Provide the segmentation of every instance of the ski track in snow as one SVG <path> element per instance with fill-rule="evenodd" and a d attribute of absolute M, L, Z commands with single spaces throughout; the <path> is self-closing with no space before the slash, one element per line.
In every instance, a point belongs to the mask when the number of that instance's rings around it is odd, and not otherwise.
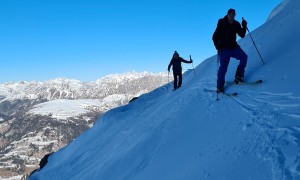
<path fill-rule="evenodd" d="M 260 131 L 259 135 L 251 139 L 258 139 L 255 144 L 260 142 L 259 139 L 262 138 L 266 139 L 265 144 L 257 144 L 250 151 L 258 149 L 258 156 L 272 163 L 273 175 L 274 179 L 300 179 L 300 101 L 300 97 L 293 96 L 293 93 L 276 93 L 253 91 L 250 89 L 256 90 L 264 84 L 256 85 L 251 85 L 231 86 L 227 88 L 227 92 L 238 92 L 238 96 L 234 97 L 230 97 L 219 95 L 221 101 L 216 101 L 216 93 L 212 92 L 205 92 L 205 89 L 215 89 L 215 78 L 204 78 L 193 84 L 195 89 L 200 89 L 204 95 L 209 96 L 213 103 L 230 103 L 230 101 L 234 102 L 240 105 L 243 111 L 247 112 L 251 118 L 251 122 L 244 122 L 243 131 L 255 125 Z M 241 148 L 241 152 L 235 149 L 231 151 L 237 151 L 237 156 L 241 156 L 248 152 L 242 152 L 246 149 Z M 289 118 L 289 122 L 285 120 Z M 290 149 L 294 149 L 292 153 Z"/>
<path fill-rule="evenodd" d="M 244 137 L 243 141 L 241 142 L 239 146 L 229 146 L 227 141 L 220 140 L 215 144 L 217 144 L 213 149 L 212 154 L 206 157 L 213 159 L 219 156 L 223 157 L 224 162 L 228 161 L 227 157 L 228 158 L 232 157 L 236 159 L 246 159 L 250 158 L 249 161 L 251 161 L 251 157 L 256 153 L 260 143 L 263 136 L 261 133 L 253 133 L 252 137 Z M 245 108 L 247 113 L 251 112 L 245 104 L 239 103 L 238 104 L 236 100 L 239 98 L 239 94 L 236 98 L 226 96 L 221 94 L 219 95 L 220 101 L 216 101 L 216 92 L 209 92 L 205 91 L 208 89 L 215 90 L 215 85 L 216 79 L 213 77 L 206 77 L 208 78 L 203 78 L 193 83 L 189 89 L 194 90 L 201 94 L 197 97 L 205 97 L 211 101 L 207 103 L 207 107 L 204 107 L 205 111 L 207 111 L 209 115 L 211 120 L 216 119 L 215 114 L 218 110 L 216 109 L 221 107 L 225 104 L 227 106 L 232 106 L 235 104 L 242 106 L 244 110 Z M 241 130 L 241 126 L 243 127 L 242 131 L 247 131 L 245 130 L 253 125 L 247 122 L 248 118 L 246 118 L 238 123 L 229 123 L 230 126 L 234 126 L 234 128 L 230 127 L 225 127 L 233 130 L 230 137 L 234 137 L 238 135 Z M 214 177 L 214 172 L 204 171 L 201 177 L 205 177 L 209 179 L 232 179 L 231 174 L 234 174 L 232 169 L 228 168 L 226 173 L 226 170 L 222 177 Z M 255 164 L 251 169 L 256 170 L 260 168 L 261 164 Z M 236 91 L 228 90 L 229 94 Z M 200 153 L 198 158 L 205 156 Z M 232 166 L 234 165 L 227 164 L 228 167 Z M 225 128 L 223 132 L 226 132 Z M 209 96 L 209 98 L 206 97 Z M 205 161 L 205 159 L 202 160 Z M 251 177 L 248 178 L 251 179 Z"/>
<path fill-rule="evenodd" d="M 236 102 L 240 104 L 242 108 L 250 114 L 252 118 L 252 122 L 246 123 L 245 128 L 255 125 L 258 127 L 269 143 L 262 146 L 266 149 L 261 149 L 261 157 L 269 157 L 269 159 L 273 165 L 273 171 L 274 179 L 296 179 L 300 178 L 299 169 L 300 171 L 300 127 L 300 97 L 295 97 L 290 93 L 284 93 L 280 94 L 265 92 L 260 93 L 243 90 L 238 97 L 232 97 Z M 282 119 L 289 119 L 289 122 L 283 122 Z M 297 151 L 289 152 L 290 149 L 297 149 Z M 252 105 L 251 101 L 255 102 Z"/>

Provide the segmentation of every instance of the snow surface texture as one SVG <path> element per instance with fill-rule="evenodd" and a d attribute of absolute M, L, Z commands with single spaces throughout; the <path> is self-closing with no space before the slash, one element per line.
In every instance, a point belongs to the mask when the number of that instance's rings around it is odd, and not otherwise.
<path fill-rule="evenodd" d="M 283 1 L 284 6 L 267 22 L 259 28 L 251 33 L 266 63 L 262 64 L 249 36 L 238 42 L 249 56 L 249 61 L 246 71 L 246 81 L 252 81 L 263 78 L 264 83 L 260 85 L 236 85 L 226 86 L 226 91 L 239 93 L 238 97 L 228 97 L 220 94 L 220 101 L 216 101 L 216 94 L 212 92 L 206 92 L 205 89 L 215 89 L 217 67 L 216 56 L 209 58 L 195 68 L 197 76 L 191 71 L 185 73 L 182 88 L 174 92 L 168 92 L 167 88 L 171 83 L 143 96 L 128 105 L 114 109 L 108 112 L 98 120 L 94 127 L 84 133 L 70 144 L 51 156 L 48 163 L 43 169 L 32 176 L 30 180 L 39 179 L 47 180 L 58 179 L 110 179 L 119 180 L 128 179 L 132 180 L 175 179 L 242 180 L 300 179 L 300 86 L 298 82 L 300 62 L 297 58 L 299 53 L 300 11 L 300 1 Z M 227 73 L 227 81 L 233 81 L 234 76 L 238 61 L 232 60 Z"/>

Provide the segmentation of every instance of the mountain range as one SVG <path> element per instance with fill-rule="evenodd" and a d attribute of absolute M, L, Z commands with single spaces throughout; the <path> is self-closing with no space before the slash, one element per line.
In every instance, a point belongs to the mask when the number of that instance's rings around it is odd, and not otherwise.
<path fill-rule="evenodd" d="M 56 151 L 70 142 L 83 132 L 93 126 L 94 123 L 102 114 L 111 109 L 127 104 L 130 100 L 159 87 L 167 83 L 168 76 L 166 73 L 130 72 L 123 74 L 115 74 L 106 76 L 99 79 L 94 82 L 82 82 L 78 80 L 72 79 L 59 78 L 42 82 L 38 81 L 34 81 L 28 82 L 24 81 L 18 82 L 9 82 L 0 84 L 0 177 L 9 177 L 18 175 L 28 173 L 37 167 L 41 158 L 46 154 Z"/>

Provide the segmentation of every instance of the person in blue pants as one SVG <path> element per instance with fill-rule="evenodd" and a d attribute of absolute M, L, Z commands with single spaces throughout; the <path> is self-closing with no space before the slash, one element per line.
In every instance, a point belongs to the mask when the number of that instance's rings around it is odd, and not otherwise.
<path fill-rule="evenodd" d="M 191 58 L 190 61 L 185 60 L 179 56 L 178 52 L 176 51 L 175 51 L 171 60 L 168 66 L 168 74 L 172 65 L 173 70 L 174 84 L 174 90 L 175 90 L 181 87 L 182 83 L 182 69 L 181 62 L 187 63 L 191 63 L 193 62 Z M 178 82 L 177 80 L 178 78 Z"/>
<path fill-rule="evenodd" d="M 240 61 L 236 71 L 235 78 L 235 83 L 243 82 L 244 75 L 248 57 L 246 53 L 239 46 L 236 41 L 236 35 L 238 35 L 242 38 L 244 38 L 246 33 L 247 23 L 244 19 L 242 22 L 242 28 L 240 23 L 234 19 L 236 14 L 234 9 L 229 9 L 226 16 L 219 20 L 215 31 L 212 38 L 215 46 L 218 51 L 218 55 L 220 60 L 220 65 L 218 70 L 217 81 L 217 93 L 224 92 L 225 77 L 230 60 L 231 56 L 232 57 Z"/>

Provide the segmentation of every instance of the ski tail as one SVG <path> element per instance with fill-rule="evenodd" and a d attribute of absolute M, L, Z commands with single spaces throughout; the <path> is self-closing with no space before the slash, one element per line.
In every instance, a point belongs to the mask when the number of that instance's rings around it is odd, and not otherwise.
<path fill-rule="evenodd" d="M 234 82 L 236 81 L 232 82 L 225 82 L 229 85 L 256 85 L 264 83 L 263 82 L 263 80 L 255 80 L 257 81 L 252 81 L 246 82 L 248 81 L 244 82 Z"/>

